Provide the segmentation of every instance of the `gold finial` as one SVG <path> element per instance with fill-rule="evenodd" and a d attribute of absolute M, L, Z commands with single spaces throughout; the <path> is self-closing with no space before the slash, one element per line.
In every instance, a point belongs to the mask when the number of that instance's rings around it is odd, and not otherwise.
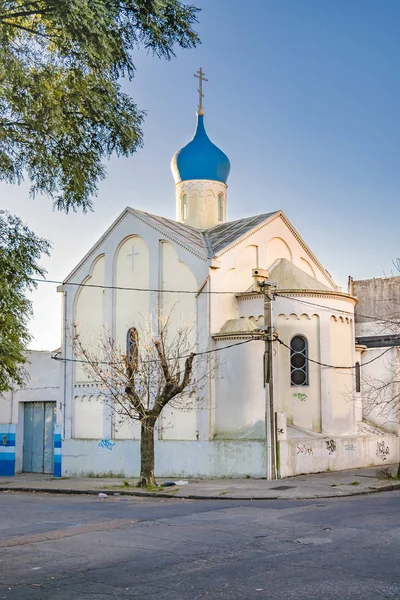
<path fill-rule="evenodd" d="M 208 81 L 208 79 L 206 79 L 204 75 L 205 75 L 201 67 L 200 68 L 194 75 L 195 77 L 199 79 L 199 87 L 197 91 L 198 91 L 199 95 L 198 114 L 200 115 L 204 115 L 203 102 L 203 96 L 204 98 L 202 83 L 203 85 L 203 81 Z"/>

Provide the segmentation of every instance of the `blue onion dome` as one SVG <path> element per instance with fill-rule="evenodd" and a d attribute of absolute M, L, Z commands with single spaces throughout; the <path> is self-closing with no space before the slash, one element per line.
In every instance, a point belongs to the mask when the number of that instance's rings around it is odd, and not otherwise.
<path fill-rule="evenodd" d="M 212 180 L 226 183 L 230 172 L 230 161 L 223 151 L 211 142 L 206 132 L 204 124 L 204 115 L 198 112 L 198 116 L 197 127 L 193 139 L 173 156 L 171 167 L 175 183 L 187 180 Z"/>

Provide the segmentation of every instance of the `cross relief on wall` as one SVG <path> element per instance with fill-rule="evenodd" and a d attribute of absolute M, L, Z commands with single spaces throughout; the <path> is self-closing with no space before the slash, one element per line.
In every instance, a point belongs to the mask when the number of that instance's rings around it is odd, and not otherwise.
<path fill-rule="evenodd" d="M 131 257 L 131 265 L 132 271 L 134 271 L 135 265 L 135 256 L 140 254 L 138 253 L 140 252 L 135 252 L 135 246 L 132 246 L 132 253 L 127 255 L 128 258 Z"/>

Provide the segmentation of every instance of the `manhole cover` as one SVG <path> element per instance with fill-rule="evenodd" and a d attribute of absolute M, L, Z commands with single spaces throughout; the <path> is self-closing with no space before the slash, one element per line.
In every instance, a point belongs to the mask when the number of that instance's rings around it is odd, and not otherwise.
<path fill-rule="evenodd" d="M 283 485 L 281 486 L 270 488 L 271 490 L 282 491 L 291 489 L 295 489 L 296 486 L 287 486 Z"/>

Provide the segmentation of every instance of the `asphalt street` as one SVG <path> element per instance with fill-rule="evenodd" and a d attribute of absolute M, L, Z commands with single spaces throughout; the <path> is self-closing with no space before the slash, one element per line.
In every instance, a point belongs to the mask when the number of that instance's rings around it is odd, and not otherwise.
<path fill-rule="evenodd" d="M 348 498 L 297 501 L 291 500 L 251 501 L 217 500 L 191 501 L 192 500 L 110 497 L 102 501 L 96 496 L 55 496 L 44 494 L 24 494 L 0 492 L 0 598 L 11 600 L 108 600 L 116 598 L 135 600 L 260 599 L 333 600 L 400 599 L 400 491 Z"/>

